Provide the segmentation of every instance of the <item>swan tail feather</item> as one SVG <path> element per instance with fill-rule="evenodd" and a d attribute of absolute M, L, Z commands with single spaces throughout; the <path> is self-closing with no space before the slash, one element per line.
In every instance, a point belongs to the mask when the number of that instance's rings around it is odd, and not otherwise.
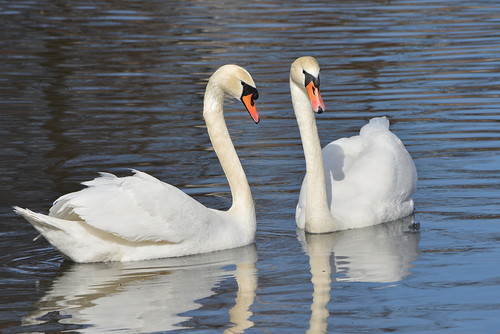
<path fill-rule="evenodd" d="M 368 124 L 371 126 L 376 127 L 384 128 L 385 129 L 389 129 L 389 125 L 390 125 L 389 119 L 385 116 L 381 116 L 383 117 L 376 117 L 371 119 Z"/>
<path fill-rule="evenodd" d="M 38 230 L 43 229 L 43 230 L 47 229 L 51 229 L 64 230 L 63 226 L 61 226 L 62 220 L 42 214 L 34 212 L 28 209 L 24 209 L 14 205 L 14 211 L 20 215 L 33 225 Z"/>

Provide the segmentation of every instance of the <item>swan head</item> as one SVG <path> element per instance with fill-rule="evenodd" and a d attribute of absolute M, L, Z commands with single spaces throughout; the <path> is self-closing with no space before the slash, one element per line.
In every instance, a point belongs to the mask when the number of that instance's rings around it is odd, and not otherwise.
<path fill-rule="evenodd" d="M 256 124 L 260 122 L 260 118 L 256 108 L 255 100 L 257 100 L 259 95 L 252 77 L 244 68 L 236 65 L 224 65 L 215 72 L 210 79 L 209 83 L 216 82 L 223 92 L 241 101 Z"/>
<path fill-rule="evenodd" d="M 291 81 L 295 83 L 298 87 L 306 93 L 311 103 L 311 106 L 314 112 L 321 113 L 326 110 L 323 100 L 320 93 L 320 79 L 319 75 L 320 69 L 319 65 L 316 59 L 309 56 L 297 58 L 292 64 L 290 74 Z"/>

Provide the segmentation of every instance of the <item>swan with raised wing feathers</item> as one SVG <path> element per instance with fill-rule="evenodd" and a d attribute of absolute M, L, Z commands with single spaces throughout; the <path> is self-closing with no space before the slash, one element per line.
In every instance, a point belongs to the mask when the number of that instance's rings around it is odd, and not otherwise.
<path fill-rule="evenodd" d="M 413 161 L 400 139 L 389 130 L 389 120 L 384 117 L 373 118 L 361 128 L 359 135 L 336 140 L 321 149 L 314 113 L 321 113 L 326 109 L 319 90 L 320 81 L 319 77 L 320 69 L 318 62 L 312 57 L 301 57 L 291 64 L 290 85 L 293 106 L 301 136 L 306 164 L 306 175 L 303 182 L 296 211 L 296 222 L 298 227 L 310 233 L 325 233 L 373 225 L 402 218 L 412 213 L 414 209 L 412 196 L 416 189 L 417 172 Z"/>
<path fill-rule="evenodd" d="M 253 120 L 258 124 L 259 118 L 255 104 L 258 94 L 254 81 L 246 70 L 236 65 L 226 65 L 221 67 L 211 76 L 205 92 L 203 113 L 211 142 L 228 180 L 232 195 L 232 205 L 228 211 L 223 211 L 207 208 L 177 188 L 143 172 L 135 171 L 133 176 L 119 177 L 103 172 L 99 178 L 83 183 L 87 187 L 77 192 L 67 194 L 57 199 L 47 215 L 16 207 L 15 211 L 27 220 L 57 249 L 66 257 L 77 262 L 130 261 L 189 255 L 239 247 L 254 242 L 256 226 L 255 208 L 247 179 L 232 142 L 223 115 L 223 102 L 226 94 L 242 101 Z"/>

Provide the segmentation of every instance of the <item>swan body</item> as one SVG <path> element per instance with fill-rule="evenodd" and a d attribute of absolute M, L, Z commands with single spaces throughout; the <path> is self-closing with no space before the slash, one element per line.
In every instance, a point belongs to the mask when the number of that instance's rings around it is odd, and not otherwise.
<path fill-rule="evenodd" d="M 212 144 L 228 180 L 233 199 L 231 209 L 224 211 L 207 208 L 177 188 L 143 172 L 135 171 L 132 176 L 120 177 L 102 172 L 99 178 L 83 183 L 87 187 L 79 191 L 67 194 L 57 199 L 47 215 L 16 207 L 15 211 L 27 220 L 57 249 L 66 257 L 76 262 L 130 261 L 189 255 L 239 247 L 254 242 L 256 223 L 254 204 L 246 177 L 231 140 L 223 117 L 223 103 L 225 94 L 241 100 L 256 123 L 260 121 L 255 105 L 258 94 L 251 76 L 247 71 L 237 65 L 224 65 L 211 76 L 205 93 L 203 113 Z"/>
<path fill-rule="evenodd" d="M 324 111 L 325 107 L 319 91 L 319 65 L 313 57 L 303 57 L 296 60 L 291 66 L 290 83 L 293 104 L 302 140 L 306 164 L 306 175 L 303 182 L 296 211 L 296 222 L 298 227 L 310 233 L 324 233 L 368 226 L 398 219 L 411 214 L 414 209 L 412 196 L 416 189 L 417 179 L 417 172 L 413 161 L 400 139 L 389 130 L 389 120 L 385 117 L 374 118 L 361 128 L 359 135 L 336 140 L 321 149 L 316 123 L 313 111 L 320 113 Z"/>

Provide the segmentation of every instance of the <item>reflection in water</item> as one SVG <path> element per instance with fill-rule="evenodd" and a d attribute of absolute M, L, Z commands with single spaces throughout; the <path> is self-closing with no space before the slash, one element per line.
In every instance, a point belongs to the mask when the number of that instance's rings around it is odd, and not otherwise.
<path fill-rule="evenodd" d="M 426 222 L 426 241 L 419 243 L 418 273 L 395 288 L 371 290 L 375 286 L 392 283 L 333 282 L 330 300 L 323 301 L 331 313 L 329 330 L 338 333 L 408 333 L 477 332 L 478 324 L 487 332 L 498 332 L 500 266 L 490 265 L 500 258 L 499 212 L 500 148 L 499 127 L 500 69 L 500 1 L 373 0 L 235 1 L 178 1 L 0 0 L 0 161 L 0 262 L 0 333 L 72 331 L 76 325 L 62 325 L 63 309 L 76 311 L 86 297 L 56 297 L 55 272 L 70 276 L 77 266 L 58 269 L 59 255 L 43 240 L 34 243 L 35 231 L 11 212 L 13 203 L 43 211 L 51 199 L 81 188 L 79 182 L 93 178 L 99 170 L 127 174 L 124 168 L 137 168 L 182 188 L 205 205 L 222 209 L 229 207 L 228 186 L 208 141 L 201 114 L 203 91 L 209 74 L 220 65 L 233 62 L 249 67 L 262 91 L 262 122 L 251 128 L 236 104 L 227 107 L 226 114 L 234 141 L 253 189 L 259 223 L 256 240 L 259 253 L 259 292 L 263 302 L 253 304 L 255 327 L 247 332 L 303 332 L 311 313 L 305 306 L 311 294 L 309 257 L 297 256 L 297 244 L 288 241 L 296 235 L 292 217 L 305 168 L 297 126 L 292 112 L 288 80 L 291 60 L 307 53 L 322 62 L 322 92 L 329 111 L 317 116 L 320 138 L 331 139 L 353 135 L 368 119 L 386 114 L 415 160 L 420 174 L 416 218 Z M 325 280 L 378 280 L 373 273 L 391 273 L 379 256 L 369 253 L 365 258 L 376 263 L 359 265 L 365 244 L 348 239 L 331 241 L 324 259 Z M 183 326 L 215 332 L 229 321 L 227 312 L 234 304 L 235 283 L 230 272 L 213 295 L 190 305 L 199 308 L 177 317 Z M 45 324 L 21 327 L 20 320 L 45 293 L 46 297 L 36 305 L 42 315 L 57 310 L 42 319 Z M 156 301 L 169 292 L 163 281 L 180 269 L 167 268 L 173 273 L 134 281 L 147 287 L 159 280 Z M 406 257 L 418 234 L 397 235 L 383 250 L 405 240 Z M 308 237 L 308 241 L 354 235 L 364 230 Z M 213 320 L 214 311 L 225 312 L 223 320 Z M 75 279 L 74 289 L 84 284 Z M 82 320 L 84 328 L 93 322 Z M 120 279 L 110 274 L 108 281 Z"/>
<path fill-rule="evenodd" d="M 254 301 L 257 287 L 257 271 L 255 266 L 256 254 L 254 252 L 255 258 L 253 261 L 243 262 L 238 262 L 235 275 L 238 286 L 238 290 L 234 307 L 229 312 L 231 322 L 234 326 L 224 331 L 224 333 L 243 333 L 247 329 L 252 327 L 253 323 L 249 319 L 252 314 L 253 313 L 249 310 Z M 251 248 L 255 251 L 255 248 Z"/>
<path fill-rule="evenodd" d="M 98 333 L 114 331 L 139 332 L 163 331 L 186 328 L 180 324 L 190 319 L 182 313 L 202 307 L 197 301 L 215 294 L 213 290 L 225 277 L 234 273 L 238 286 L 238 291 L 236 295 L 235 305 L 229 312 L 231 322 L 234 326 L 227 331 L 241 333 L 254 324 L 248 319 L 252 314 L 249 309 L 253 302 L 257 285 L 257 273 L 255 267 L 257 256 L 255 245 L 250 245 L 245 247 L 224 251 L 185 257 L 147 261 L 121 263 L 71 264 L 55 281 L 52 287 L 36 305 L 36 309 L 23 319 L 23 326 L 42 324 L 41 318 L 56 311 L 63 316 L 61 323 L 82 325 L 81 333 Z M 228 270 L 227 265 L 236 265 L 234 272 Z"/>
<path fill-rule="evenodd" d="M 396 221 L 358 229 L 348 230 L 326 234 L 305 234 L 303 230 L 298 230 L 298 238 L 310 259 L 311 280 L 314 286 L 309 333 L 327 333 L 327 320 L 329 313 L 327 306 L 330 299 L 330 288 L 333 274 L 335 282 L 373 282 L 386 283 L 399 281 L 409 274 L 412 263 L 417 259 L 418 251 L 419 234 L 411 230 L 414 220 L 412 215 Z"/>

